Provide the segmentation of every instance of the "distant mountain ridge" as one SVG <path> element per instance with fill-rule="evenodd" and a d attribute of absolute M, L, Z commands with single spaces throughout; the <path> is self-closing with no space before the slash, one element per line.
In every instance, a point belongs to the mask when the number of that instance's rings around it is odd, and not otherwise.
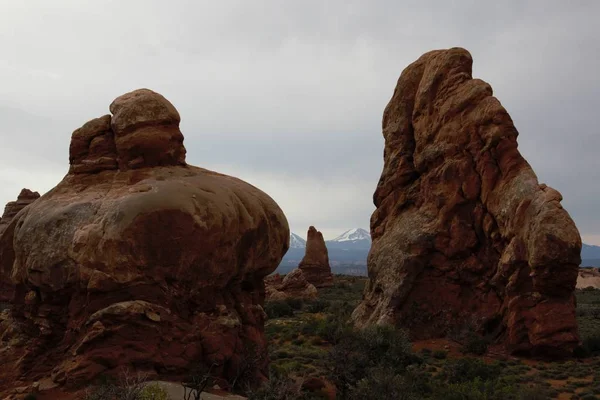
<path fill-rule="evenodd" d="M 333 273 L 340 273 L 358 275 L 366 275 L 366 262 L 371 243 L 370 233 L 366 230 L 361 228 L 353 228 L 342 233 L 334 239 L 325 241 L 328 250 L 329 260 Z M 290 247 L 279 266 L 277 272 L 282 273 L 286 273 L 297 267 L 304 256 L 306 245 L 306 239 L 296 233 L 290 232 Z"/>
<path fill-rule="evenodd" d="M 290 233 L 290 248 L 293 249 L 302 249 L 306 248 L 306 240 L 294 233 Z"/>
<path fill-rule="evenodd" d="M 581 266 L 588 267 L 600 267 L 600 246 L 590 245 L 583 243 L 582 246 L 581 256 L 582 260 Z"/>
<path fill-rule="evenodd" d="M 582 245 L 581 258 L 584 259 L 600 259 L 600 246 L 590 245 L 583 243 Z"/>
<path fill-rule="evenodd" d="M 346 231 L 334 239 L 325 241 L 328 248 L 351 249 L 370 249 L 371 241 L 370 233 L 366 230 L 361 228 L 354 228 Z M 306 247 L 306 240 L 298 234 L 291 232 L 290 235 L 290 249 L 294 248 L 297 249 L 302 249 Z"/>
<path fill-rule="evenodd" d="M 325 241 L 328 250 L 330 263 L 333 273 L 340 273 L 356 275 L 366 275 L 367 258 L 371 244 L 371 237 L 367 230 L 360 228 L 354 228 L 346 231 L 341 234 L 334 239 Z M 306 245 L 306 240 L 301 236 L 295 233 L 290 233 L 290 248 L 284 257 L 276 272 L 284 273 L 288 272 L 297 266 L 304 256 Z M 584 244 L 581 251 L 582 267 L 600 267 L 600 246 Z"/>
<path fill-rule="evenodd" d="M 334 239 L 326 242 L 328 249 L 339 249 L 350 250 L 354 249 L 359 250 L 369 250 L 371 246 L 371 237 L 369 232 L 364 229 L 360 228 L 355 228 L 347 231 L 343 233 Z"/>

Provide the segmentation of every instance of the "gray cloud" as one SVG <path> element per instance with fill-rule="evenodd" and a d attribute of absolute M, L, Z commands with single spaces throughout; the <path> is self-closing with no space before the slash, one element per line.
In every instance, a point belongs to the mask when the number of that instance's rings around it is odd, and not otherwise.
<path fill-rule="evenodd" d="M 147 0 L 81 2 L 74 0 L 30 0 L 26 2 L 4 2 L 0 7 L 0 164 L 0 204 L 13 199 L 22 186 L 46 192 L 67 172 L 69 134 L 89 119 L 108 113 L 108 104 L 119 94 L 144 86 L 164 94 L 180 110 L 189 163 L 236 175 L 264 189 L 284 208 L 292 229 L 302 234 L 311 223 L 330 236 L 353 226 L 367 227 L 372 208 L 371 197 L 382 167 L 381 115 L 402 69 L 425 51 L 462 45 L 474 56 L 474 75 L 489 82 L 520 130 L 519 147 L 543 181 L 563 192 L 565 207 L 570 211 L 585 238 L 600 244 L 600 220 L 595 209 L 600 190 L 596 152 L 600 145 L 594 114 L 599 107 L 600 82 L 595 78 L 600 66 L 599 1 L 532 1 L 528 2 L 346 1 L 178 1 L 166 2 Z"/>

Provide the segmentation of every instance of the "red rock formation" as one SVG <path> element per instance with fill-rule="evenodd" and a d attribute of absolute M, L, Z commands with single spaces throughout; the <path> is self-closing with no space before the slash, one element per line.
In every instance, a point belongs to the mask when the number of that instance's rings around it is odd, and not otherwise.
<path fill-rule="evenodd" d="M 307 281 L 302 270 L 298 268 L 296 268 L 282 278 L 279 274 L 272 275 L 266 278 L 265 279 L 266 300 L 271 301 L 277 301 L 284 300 L 288 298 L 298 298 L 308 300 L 316 299 L 318 293 L 316 287 Z"/>
<path fill-rule="evenodd" d="M 318 288 L 330 286 L 334 283 L 329 262 L 328 253 L 322 233 L 316 230 L 314 226 L 310 226 L 307 234 L 307 238 L 305 255 L 298 267 L 301 270 L 308 281 Z"/>
<path fill-rule="evenodd" d="M 10 202 L 6 204 L 3 215 L 0 219 L 0 238 L 4 231 L 18 213 L 27 206 L 40 197 L 39 192 L 33 192 L 25 188 L 21 190 L 16 201 Z M 0 275 L 0 302 L 5 303 L 10 302 L 14 294 L 14 285 L 7 279 L 3 279 Z"/>
<path fill-rule="evenodd" d="M 600 268 L 580 268 L 579 271 L 576 286 L 579 289 L 583 289 L 588 287 L 592 287 L 596 289 L 600 289 Z"/>
<path fill-rule="evenodd" d="M 20 211 L 27 206 L 40 197 L 40 194 L 37 192 L 33 192 L 30 190 L 25 188 L 21 190 L 16 201 L 10 202 L 6 204 L 3 215 L 0 219 L 0 236 L 6 228 L 17 214 Z"/>
<path fill-rule="evenodd" d="M 440 337 L 471 319 L 480 333 L 490 335 L 514 352 L 569 355 L 579 341 L 575 316 L 574 290 L 580 261 L 581 240 L 575 224 L 560 203 L 562 197 L 556 190 L 539 183 L 532 169 L 517 149 L 517 131 L 509 115 L 492 93 L 491 87 L 481 80 L 472 78 L 472 57 L 465 49 L 455 48 L 426 53 L 402 72 L 393 96 L 383 114 L 383 134 L 385 138 L 384 168 L 374 196 L 376 209 L 371 218 L 372 247 L 368 259 L 369 280 L 362 302 L 352 315 L 357 326 L 378 323 L 392 323 L 409 329 L 414 339 Z"/>
<path fill-rule="evenodd" d="M 167 377 L 179 376 L 197 363 L 218 364 L 212 371 L 224 378 L 233 378 L 249 348 L 255 347 L 259 352 L 267 351 L 263 328 L 265 315 L 262 307 L 264 292 L 263 278 L 275 269 L 289 246 L 289 228 L 284 214 L 270 197 L 258 189 L 238 179 L 186 164 L 178 112 L 163 96 L 148 90 L 139 90 L 117 98 L 110 107 L 113 115 L 93 120 L 74 132 L 70 149 L 70 171 L 55 188 L 20 213 L 8 226 L 0 241 L 0 277 L 13 280 L 17 288 L 11 316 L 0 322 L 0 351 L 3 363 L 0 373 L 0 392 L 20 380 L 19 387 L 37 380 L 60 385 L 66 390 L 87 384 L 100 374 L 116 374 L 122 365 Z M 257 380 L 267 372 L 265 361 L 256 372 Z"/>

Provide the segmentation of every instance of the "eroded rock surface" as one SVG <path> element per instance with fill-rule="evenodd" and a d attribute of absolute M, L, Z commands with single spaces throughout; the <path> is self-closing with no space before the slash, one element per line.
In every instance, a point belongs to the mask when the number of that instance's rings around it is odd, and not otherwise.
<path fill-rule="evenodd" d="M 465 49 L 455 48 L 426 53 L 403 71 L 383 116 L 383 134 L 385 139 L 384 168 L 374 195 L 376 209 L 371 218 L 372 247 L 368 259 L 369 280 L 362 302 L 352 315 L 356 325 L 390 323 L 407 328 L 415 339 L 439 337 L 469 321 L 479 333 L 489 335 L 514 352 L 569 355 L 579 341 L 575 313 L 574 291 L 580 262 L 581 239 L 575 224 L 560 203 L 562 196 L 555 190 L 538 182 L 536 175 L 517 149 L 517 131 L 508 113 L 492 94 L 492 88 L 484 81 L 472 78 L 472 57 Z"/>
<path fill-rule="evenodd" d="M 579 289 L 583 289 L 585 288 L 592 287 L 596 289 L 600 289 L 600 268 L 580 268 L 579 270 L 576 287 Z"/>
<path fill-rule="evenodd" d="M 296 268 L 282 278 L 278 273 L 265 278 L 265 283 L 266 299 L 269 301 L 280 301 L 289 298 L 298 298 L 308 300 L 316 299 L 318 292 L 315 286 L 307 281 L 302 270 L 298 268 Z"/>
<path fill-rule="evenodd" d="M 307 235 L 305 255 L 298 267 L 304 274 L 307 281 L 311 283 L 317 288 L 331 286 L 333 283 L 333 278 L 330 267 L 327 248 L 322 233 L 316 230 L 315 226 L 310 226 Z"/>
<path fill-rule="evenodd" d="M 3 214 L 0 218 L 0 236 L 6 228 L 18 213 L 20 211 L 27 206 L 40 197 L 40 195 L 38 192 L 34 192 L 28 189 L 24 188 L 19 194 L 16 201 L 13 201 L 6 204 Z"/>
<path fill-rule="evenodd" d="M 25 188 L 21 190 L 21 191 L 16 200 L 6 204 L 3 215 L 0 219 L 0 238 L 6 228 L 20 211 L 39 198 L 40 196 L 39 192 L 34 192 Z M 14 285 L 7 279 L 3 279 L 0 275 L 0 303 L 8 303 L 11 301 L 14 294 Z"/>
<path fill-rule="evenodd" d="M 90 121 L 73 133 L 70 149 L 70 171 L 57 186 L 21 212 L 8 224 L 0 242 L 0 279 L 12 281 L 15 291 L 13 311 L 0 320 L 0 357 L 3 363 L 0 374 L 0 392 L 17 380 L 24 382 L 47 381 L 69 390 L 87 384 L 100 374 L 117 374 L 121 366 L 167 378 L 180 376 L 199 363 L 216 364 L 212 372 L 226 380 L 235 377 L 244 358 L 251 351 L 265 352 L 264 321 L 264 277 L 275 269 L 289 246 L 289 228 L 283 212 L 270 197 L 258 189 L 236 178 L 186 164 L 183 137 L 179 129 L 179 113 L 163 96 L 143 88 L 120 97 L 109 106 L 112 114 Z M 266 361 L 262 361 L 254 375 L 257 380 L 267 373 Z"/>

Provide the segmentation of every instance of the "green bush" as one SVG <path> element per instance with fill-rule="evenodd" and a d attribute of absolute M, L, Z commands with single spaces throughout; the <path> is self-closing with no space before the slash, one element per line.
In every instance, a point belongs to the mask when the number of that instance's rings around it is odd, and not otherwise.
<path fill-rule="evenodd" d="M 474 332 L 469 332 L 466 336 L 464 345 L 462 349 L 464 353 L 478 355 L 482 355 L 486 353 L 488 346 L 490 342 L 487 338 L 481 336 Z"/>
<path fill-rule="evenodd" d="M 446 359 L 447 357 L 447 352 L 443 350 L 437 350 L 432 353 L 432 356 L 437 359 Z"/>
<path fill-rule="evenodd" d="M 293 316 L 294 312 L 293 308 L 285 301 L 272 301 L 265 303 L 264 309 L 269 319 L 284 317 L 289 316 Z"/>
<path fill-rule="evenodd" d="M 470 358 L 465 358 L 447 362 L 444 366 L 441 375 L 447 382 L 452 384 L 478 380 L 483 382 L 497 378 L 501 374 L 502 368 L 499 364 L 487 364 L 480 359 Z"/>
<path fill-rule="evenodd" d="M 598 333 L 585 336 L 582 341 L 582 345 L 586 352 L 587 353 L 591 355 L 594 355 L 600 352 L 600 332 L 598 332 Z"/>
<path fill-rule="evenodd" d="M 288 298 L 284 301 L 294 310 L 298 310 L 302 309 L 303 304 L 303 300 L 299 298 L 295 298 L 292 297 Z"/>
<path fill-rule="evenodd" d="M 457 383 L 443 384 L 436 386 L 433 396 L 430 398 L 433 400 L 501 400 L 518 399 L 518 386 L 507 384 L 497 379 L 491 380 L 484 380 L 476 378 L 473 380 L 465 380 Z"/>
<path fill-rule="evenodd" d="M 248 400 L 302 400 L 309 399 L 302 392 L 301 385 L 293 381 L 292 379 L 276 374 L 271 379 L 258 389 L 248 393 Z"/>
<path fill-rule="evenodd" d="M 324 311 L 328 308 L 329 304 L 330 303 L 326 301 L 321 299 L 318 299 L 313 301 L 307 305 L 306 310 L 309 313 L 320 313 Z"/>
<path fill-rule="evenodd" d="M 366 378 L 372 370 L 379 369 L 390 370 L 386 373 L 398 374 L 405 371 L 407 366 L 421 361 L 412 351 L 410 342 L 406 333 L 391 326 L 372 326 L 362 330 L 354 331 L 348 330 L 341 336 L 329 354 L 330 372 L 330 378 L 336 385 L 341 395 L 341 399 L 348 395 L 359 381 Z"/>
<path fill-rule="evenodd" d="M 154 383 L 145 386 L 141 391 L 139 395 L 137 400 L 169 400 L 169 396 L 165 389 L 158 384 Z"/>
<path fill-rule="evenodd" d="M 27 394 L 24 398 L 24 400 L 36 400 L 37 398 L 35 394 L 31 393 Z"/>
<path fill-rule="evenodd" d="M 376 368 L 369 371 L 367 376 L 359 381 L 356 386 L 350 389 L 348 396 L 349 400 L 380 400 L 384 399 L 411 400 L 420 400 L 431 391 L 430 386 L 425 379 L 419 379 L 420 375 L 407 373 L 402 375 L 395 373 L 392 369 L 386 368 Z"/>

